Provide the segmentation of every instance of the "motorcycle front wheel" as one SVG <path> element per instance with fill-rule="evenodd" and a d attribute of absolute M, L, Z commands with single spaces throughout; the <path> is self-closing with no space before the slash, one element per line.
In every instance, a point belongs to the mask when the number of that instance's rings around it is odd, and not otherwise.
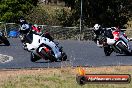
<path fill-rule="evenodd" d="M 131 54 L 125 45 L 124 46 L 121 42 L 116 45 L 127 55 L 130 55 Z"/>
<path fill-rule="evenodd" d="M 45 59 L 48 59 L 52 62 L 56 62 L 58 60 L 53 56 L 51 55 L 53 54 L 47 53 L 46 50 L 45 52 L 43 48 L 40 53 L 42 54 Z"/>
<path fill-rule="evenodd" d="M 30 60 L 33 62 L 35 62 L 41 59 L 40 57 L 31 52 L 31 55 Z"/>
<path fill-rule="evenodd" d="M 112 52 L 112 48 L 111 50 L 110 46 L 106 46 L 108 47 L 104 47 L 104 52 L 106 56 L 110 56 Z"/>

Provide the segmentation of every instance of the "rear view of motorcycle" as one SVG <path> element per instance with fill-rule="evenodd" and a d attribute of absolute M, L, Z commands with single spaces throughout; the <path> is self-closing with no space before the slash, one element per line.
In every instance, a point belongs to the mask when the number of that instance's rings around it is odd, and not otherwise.
<path fill-rule="evenodd" d="M 0 44 L 4 43 L 6 46 L 10 46 L 10 43 L 4 34 L 4 32 L 2 31 L 0 31 Z"/>

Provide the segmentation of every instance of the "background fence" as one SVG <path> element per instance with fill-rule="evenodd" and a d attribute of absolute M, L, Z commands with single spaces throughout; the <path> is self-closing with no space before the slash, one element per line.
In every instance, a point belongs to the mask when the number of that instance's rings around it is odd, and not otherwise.
<path fill-rule="evenodd" d="M 64 40 L 62 39 L 66 40 L 64 39 L 78 40 L 92 40 L 93 38 L 93 33 L 92 28 L 88 28 L 84 27 L 86 28 L 80 30 L 79 27 L 67 27 L 53 26 L 43 26 L 42 29 L 43 27 L 43 31 L 48 31 L 53 37 L 53 38 L 61 40 L 61 39 Z"/>
<path fill-rule="evenodd" d="M 53 38 L 55 39 L 64 40 L 62 39 L 66 40 L 64 39 L 80 40 L 91 40 L 93 39 L 93 35 L 92 28 L 89 28 L 85 27 L 85 28 L 80 30 L 79 27 L 68 27 L 54 26 L 43 25 L 39 25 L 41 28 L 42 26 L 42 31 L 45 32 L 46 32 L 46 31 L 50 33 Z M 19 30 L 19 25 L 18 25 L 14 23 L 3 23 L 1 22 L 0 26 L 0 30 L 3 30 L 4 31 L 6 36 L 8 36 L 9 32 L 12 30 Z"/>
<path fill-rule="evenodd" d="M 80 30 L 79 27 L 66 27 L 56 26 L 42 25 L 38 25 L 41 26 L 44 32 L 46 31 L 50 32 L 50 33 L 53 37 L 55 39 L 64 40 L 62 39 L 78 40 L 92 40 L 93 38 L 93 33 L 92 28 L 90 28 L 84 27 L 84 28 Z M 84 59 L 85 57 L 88 58 L 86 56 L 82 57 L 76 57 L 77 54 L 75 52 L 77 51 L 72 50 L 68 49 L 70 50 L 67 50 L 68 60 L 70 61 L 66 62 L 62 62 L 58 64 L 62 67 L 71 66 L 76 66 L 76 63 L 77 65 L 80 60 L 80 63 L 83 57 Z M 5 34 L 9 35 L 8 34 L 11 29 L 12 30 L 17 30 L 19 29 L 19 25 L 12 23 L 1 23 L 0 26 L 0 30 L 4 30 Z M 132 37 L 132 30 L 130 29 L 125 29 L 127 30 L 126 32 L 129 37 Z M 83 51 L 82 53 L 80 51 L 80 55 L 82 54 L 87 55 L 89 53 L 85 52 L 85 51 L 87 51 L 88 48 L 85 49 L 86 48 L 81 48 L 84 49 L 84 53 Z M 55 66 L 49 63 L 48 64 L 47 62 L 46 67 L 53 67 Z M 85 62 L 81 62 L 83 63 L 86 64 L 88 63 L 84 61 Z M 83 44 L 85 45 L 84 42 Z M 70 42 L 69 44 L 71 44 Z M 74 44 L 76 43 L 72 43 Z M 73 46 L 75 45 L 71 45 Z M 93 48 L 92 46 L 91 48 Z"/>
<path fill-rule="evenodd" d="M 89 28 L 85 27 L 80 30 L 80 28 L 78 27 L 67 27 L 55 26 L 43 25 L 39 25 L 43 30 L 41 31 L 46 32 L 46 31 L 49 32 L 54 39 L 63 40 L 69 39 L 72 40 L 93 40 L 93 33 L 92 28 Z M 19 30 L 19 28 L 20 26 L 14 23 L 4 23 L 0 22 L 0 30 L 3 30 L 4 31 L 6 36 L 8 36 L 9 32 L 12 30 Z M 130 27 L 129 29 L 125 29 L 126 31 L 126 33 L 128 37 L 132 37 L 132 30 Z"/>
<path fill-rule="evenodd" d="M 0 22 L 0 31 L 4 31 L 5 35 L 8 36 L 9 32 L 12 30 L 17 30 L 18 32 L 19 27 L 20 26 L 14 23 L 6 23 Z"/>

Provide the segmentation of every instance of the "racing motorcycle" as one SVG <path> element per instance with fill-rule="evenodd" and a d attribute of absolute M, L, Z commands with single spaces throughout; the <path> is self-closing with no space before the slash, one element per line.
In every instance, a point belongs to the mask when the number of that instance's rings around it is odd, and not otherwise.
<path fill-rule="evenodd" d="M 49 39 L 45 37 L 44 38 L 44 33 L 40 34 L 42 35 L 35 33 L 37 32 L 33 32 L 31 29 L 28 34 L 27 34 L 25 39 L 26 43 L 27 50 L 30 52 L 31 52 L 31 61 L 34 62 L 41 59 L 42 58 L 46 60 L 50 60 L 51 62 L 58 61 L 65 61 L 67 58 L 67 56 L 65 52 L 64 53 L 62 47 L 59 46 L 59 42 L 58 44 L 53 41 L 52 41 Z"/>
<path fill-rule="evenodd" d="M 104 33 L 102 33 L 101 37 L 102 35 L 102 41 L 99 41 L 102 43 L 104 50 L 104 52 L 106 56 L 110 56 L 113 51 L 120 54 L 131 55 L 132 55 L 129 44 L 127 43 L 129 43 L 129 39 L 127 39 L 127 35 L 126 37 L 124 30 L 116 31 L 115 32 L 115 28 L 111 28 L 109 29 L 108 30 L 112 29 L 110 30 L 112 31 L 107 31 L 107 29 Z M 113 36 L 113 38 L 112 39 L 108 36 Z M 107 32 L 112 32 L 110 33 L 105 33 Z"/>
<path fill-rule="evenodd" d="M 6 46 L 10 46 L 10 42 L 8 40 L 5 36 L 3 31 L 0 31 L 0 44 L 4 43 Z"/>

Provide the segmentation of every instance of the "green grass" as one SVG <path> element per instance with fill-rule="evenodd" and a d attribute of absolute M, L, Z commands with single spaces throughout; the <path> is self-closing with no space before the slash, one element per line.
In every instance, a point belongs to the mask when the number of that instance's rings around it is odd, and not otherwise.
<path fill-rule="evenodd" d="M 74 76 L 69 76 L 71 77 L 66 76 L 62 77 L 64 76 L 59 76 L 57 75 L 49 77 L 41 76 L 43 75 L 39 76 L 35 76 L 27 75 L 29 76 L 24 76 L 12 78 L 9 80 L 5 81 L 3 85 L 2 84 L 0 88 L 118 88 L 116 87 L 121 88 L 131 88 L 132 84 L 132 83 L 130 84 L 86 84 L 82 86 L 81 86 L 77 84 Z"/>
<path fill-rule="evenodd" d="M 76 83 L 76 74 L 72 72 L 69 71 L 72 71 L 68 69 L 62 70 L 63 69 L 57 71 L 61 71 L 59 73 L 55 72 L 54 72 L 50 74 L 38 74 L 40 73 L 33 75 L 32 74 L 32 73 L 27 75 L 23 74 L 15 76 L 11 76 L 5 80 L 1 81 L 0 80 L 1 84 L 0 82 L 0 88 L 132 88 L 132 82 L 129 84 L 86 84 L 82 86 Z M 94 74 L 101 74 L 99 73 L 105 74 L 103 73 L 108 74 L 132 74 L 132 66 L 128 68 L 129 67 L 127 67 L 123 69 L 120 69 L 120 67 L 109 67 L 112 69 L 107 68 L 101 70 L 100 68 L 89 68 L 89 70 L 87 70 L 87 73 L 91 73 L 92 72 L 90 71 L 94 71 L 92 73 Z M 48 70 L 41 70 L 46 72 Z"/>

